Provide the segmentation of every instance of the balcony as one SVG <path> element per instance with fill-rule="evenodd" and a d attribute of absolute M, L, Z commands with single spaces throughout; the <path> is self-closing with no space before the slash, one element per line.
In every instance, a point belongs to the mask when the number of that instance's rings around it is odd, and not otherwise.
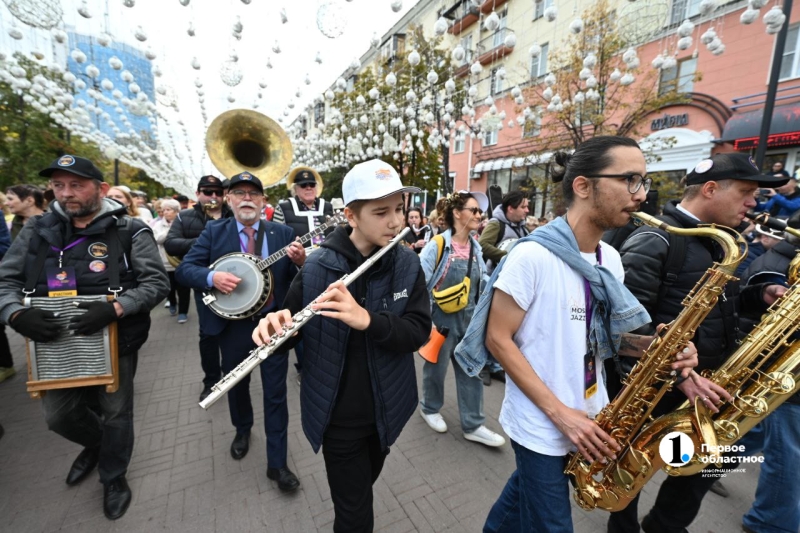
<path fill-rule="evenodd" d="M 515 33 L 507 28 L 501 28 L 478 43 L 474 51 L 467 51 L 467 57 L 472 58 L 476 58 L 479 63 L 484 66 L 494 62 L 504 57 L 512 52 L 514 48 L 505 45 L 505 38 Z M 468 75 L 472 61 L 471 58 L 453 72 L 456 78 Z"/>
<path fill-rule="evenodd" d="M 453 21 L 448 30 L 452 35 L 458 35 L 474 23 L 478 21 L 480 14 L 480 8 L 471 3 L 469 0 L 458 0 L 450 8 L 441 11 L 440 15 L 443 17 Z"/>

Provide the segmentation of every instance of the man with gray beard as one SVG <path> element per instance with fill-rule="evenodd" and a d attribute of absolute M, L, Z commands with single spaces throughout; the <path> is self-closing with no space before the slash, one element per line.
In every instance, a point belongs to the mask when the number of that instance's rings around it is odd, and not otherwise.
<path fill-rule="evenodd" d="M 215 288 L 224 293 L 233 293 L 242 279 L 231 273 L 210 270 L 209 266 L 226 254 L 239 252 L 256 255 L 263 259 L 289 245 L 286 258 L 282 258 L 270 267 L 273 277 L 273 294 L 254 316 L 240 320 L 227 320 L 210 312 L 200 315 L 201 331 L 218 337 L 222 355 L 222 369 L 227 375 L 257 347 L 250 336 L 259 320 L 269 311 L 281 308 L 287 291 L 298 269 L 305 261 L 305 250 L 298 240 L 294 242 L 294 232 L 288 226 L 260 219 L 264 203 L 263 187 L 257 176 L 244 172 L 230 178 L 228 198 L 234 217 L 209 222 L 177 269 L 176 278 L 179 283 L 199 291 Z M 287 468 L 288 436 L 288 409 L 286 401 L 286 381 L 288 366 L 288 352 L 284 351 L 271 356 L 259 366 L 263 391 L 268 466 L 267 478 L 277 481 L 280 490 L 286 492 L 295 490 L 300 486 L 297 477 Z M 240 460 L 248 453 L 251 430 L 254 420 L 249 388 L 249 374 L 227 393 L 232 424 L 236 429 L 236 435 L 229 450 L 233 459 Z"/>
<path fill-rule="evenodd" d="M 151 230 L 143 221 L 127 217 L 125 207 L 104 197 L 110 186 L 90 160 L 65 154 L 39 173 L 48 178 L 55 196 L 49 212 L 35 217 L 26 224 L 0 264 L 0 321 L 38 344 L 64 339 L 64 326 L 52 311 L 22 305 L 26 294 L 41 298 L 63 296 L 61 292 L 51 292 L 50 281 L 73 280 L 68 288 L 72 295 L 111 295 L 114 300 L 82 302 L 77 306 L 86 311 L 72 318 L 67 327 L 75 335 L 93 335 L 113 322 L 117 322 L 119 359 L 118 364 L 119 389 L 112 394 L 101 386 L 49 390 L 42 400 L 45 419 L 51 431 L 85 447 L 74 462 L 66 479 L 67 485 L 75 485 L 87 477 L 96 465 L 104 488 L 104 515 L 111 520 L 121 518 L 133 497 L 125 477 L 133 448 L 133 382 L 139 349 L 147 339 L 150 326 L 149 312 L 169 293 L 169 282 Z"/>

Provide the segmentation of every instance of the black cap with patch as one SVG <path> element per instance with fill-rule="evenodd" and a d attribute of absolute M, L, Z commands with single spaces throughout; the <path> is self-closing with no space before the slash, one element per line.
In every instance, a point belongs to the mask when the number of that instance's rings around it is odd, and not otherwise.
<path fill-rule="evenodd" d="M 248 172 L 243 172 L 232 177 L 229 181 L 228 188 L 231 189 L 237 185 L 241 183 L 250 183 L 257 187 L 258 190 L 263 191 L 263 186 L 261 182 L 257 177 L 252 174 Z"/>
<path fill-rule="evenodd" d="M 310 172 L 305 170 L 298 173 L 294 181 L 296 185 L 308 183 L 316 183 L 314 175 Z"/>
<path fill-rule="evenodd" d="M 39 175 L 43 177 L 50 177 L 57 171 L 65 171 L 84 178 L 97 180 L 103 183 L 104 177 L 100 170 L 89 160 L 81 157 L 70 155 L 63 155 L 57 159 L 48 167 L 39 172 Z"/>
<path fill-rule="evenodd" d="M 687 185 L 693 185 L 705 183 L 709 181 L 717 181 L 729 179 L 757 182 L 759 187 L 769 188 L 780 187 L 788 182 L 789 178 L 781 176 L 766 175 L 759 170 L 752 157 L 738 153 L 726 153 L 715 155 L 698 163 L 692 171 L 687 174 Z"/>
<path fill-rule="evenodd" d="M 208 188 L 223 188 L 223 181 L 220 179 L 212 175 L 204 175 L 200 180 L 197 186 L 198 190 L 205 187 Z"/>

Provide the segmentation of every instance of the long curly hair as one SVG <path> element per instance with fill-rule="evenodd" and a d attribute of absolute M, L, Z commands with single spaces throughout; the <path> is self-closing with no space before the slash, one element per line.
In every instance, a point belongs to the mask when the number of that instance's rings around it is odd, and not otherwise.
<path fill-rule="evenodd" d="M 474 196 L 468 192 L 461 191 L 459 192 L 455 192 L 439 199 L 436 205 L 436 210 L 443 219 L 447 228 L 454 228 L 455 224 L 454 210 L 463 209 L 469 199 L 474 198 Z"/>

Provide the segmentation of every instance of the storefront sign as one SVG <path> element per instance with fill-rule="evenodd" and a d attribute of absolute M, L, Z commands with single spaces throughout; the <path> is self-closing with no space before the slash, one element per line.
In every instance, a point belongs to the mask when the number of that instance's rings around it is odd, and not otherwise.
<path fill-rule="evenodd" d="M 767 141 L 767 147 L 776 146 L 800 145 L 800 132 L 792 132 L 790 133 L 773 134 L 768 136 Z M 734 141 L 734 149 L 743 151 L 753 149 L 757 147 L 759 143 L 759 137 L 752 137 L 739 139 Z"/>
<path fill-rule="evenodd" d="M 663 117 L 652 120 L 651 125 L 651 130 L 656 131 L 674 127 L 687 126 L 689 123 L 689 117 L 688 113 L 677 115 L 664 114 Z"/>

